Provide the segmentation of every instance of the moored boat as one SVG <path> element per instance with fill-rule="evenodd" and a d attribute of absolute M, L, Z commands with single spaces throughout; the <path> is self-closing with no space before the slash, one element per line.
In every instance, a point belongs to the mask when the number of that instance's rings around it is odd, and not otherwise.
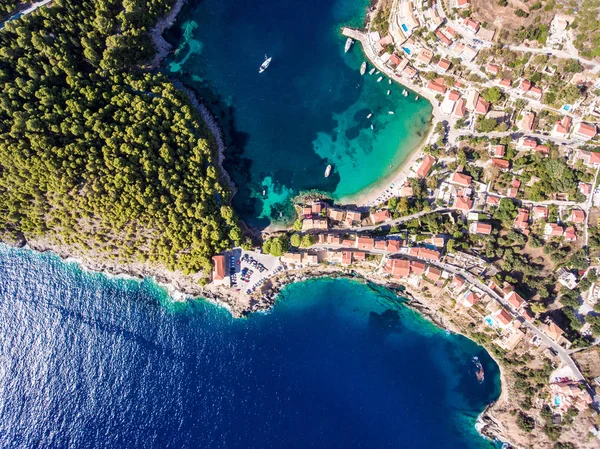
<path fill-rule="evenodd" d="M 392 80 L 390 79 L 388 79 L 389 84 L 391 85 L 392 84 Z"/>
<path fill-rule="evenodd" d="M 265 55 L 265 60 L 262 64 L 259 69 L 259 73 L 263 73 L 268 67 L 270 64 L 272 59 L 271 57 L 267 57 L 267 55 Z"/>
<path fill-rule="evenodd" d="M 369 75 L 372 75 L 375 71 L 376 70 L 374 66 L 369 72 Z"/>
<path fill-rule="evenodd" d="M 408 93 L 406 89 L 402 89 L 404 90 L 402 92 L 403 96 L 407 97 L 408 95 Z"/>
<path fill-rule="evenodd" d="M 371 113 L 370 112 L 367 116 L 367 119 L 370 119 L 371 118 L 373 114 Z"/>
<path fill-rule="evenodd" d="M 330 174 L 332 169 L 332 165 L 330 164 L 328 165 L 327 165 L 324 176 L 327 178 Z"/>
<path fill-rule="evenodd" d="M 387 112 L 391 115 L 396 114 L 394 113 L 396 112 L 392 111 Z"/>
<path fill-rule="evenodd" d="M 415 99 L 415 101 L 419 100 L 420 97 L 417 95 Z"/>
<path fill-rule="evenodd" d="M 381 75 L 377 80 L 377 82 L 381 82 L 383 78 Z"/>
<path fill-rule="evenodd" d="M 354 42 L 352 38 L 349 37 L 346 41 L 344 49 L 344 52 L 347 53 L 350 49 L 352 46 Z"/>
<path fill-rule="evenodd" d="M 390 95 L 391 91 L 389 89 L 387 92 L 387 95 Z"/>
<path fill-rule="evenodd" d="M 366 71 L 367 65 L 366 61 L 364 61 L 361 65 L 360 70 L 360 74 L 363 75 L 364 75 Z"/>

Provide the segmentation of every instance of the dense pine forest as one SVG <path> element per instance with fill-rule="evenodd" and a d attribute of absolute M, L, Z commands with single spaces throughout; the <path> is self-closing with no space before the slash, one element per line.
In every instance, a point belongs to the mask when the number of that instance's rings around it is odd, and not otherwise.
<path fill-rule="evenodd" d="M 145 72 L 140 69 L 155 53 L 149 31 L 154 23 L 168 12 L 175 0 L 54 0 L 51 4 L 19 20 L 9 22 L 0 33 L 0 228 L 6 241 L 23 236 L 29 240 L 41 239 L 104 257 L 126 262 L 150 262 L 189 273 L 210 267 L 210 255 L 239 241 L 241 233 L 231 208 L 225 205 L 230 194 L 227 186 L 221 183 L 214 143 L 201 118 L 185 97 L 162 75 Z"/>

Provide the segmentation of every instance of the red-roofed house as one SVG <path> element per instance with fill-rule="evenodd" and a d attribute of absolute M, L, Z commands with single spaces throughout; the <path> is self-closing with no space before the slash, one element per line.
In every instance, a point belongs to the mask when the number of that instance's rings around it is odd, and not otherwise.
<path fill-rule="evenodd" d="M 510 326 L 512 321 L 512 316 L 506 309 L 502 308 L 495 313 L 494 313 L 492 317 L 496 323 L 500 328 L 504 329 Z"/>
<path fill-rule="evenodd" d="M 460 98 L 456 103 L 454 110 L 452 114 L 455 117 L 460 118 L 464 118 L 466 114 L 466 101 L 464 98 Z"/>
<path fill-rule="evenodd" d="M 469 17 L 468 17 L 463 20 L 463 25 L 467 28 L 474 32 L 478 31 L 480 27 L 480 23 L 474 20 Z"/>
<path fill-rule="evenodd" d="M 410 261 L 410 269 L 411 273 L 417 276 L 419 276 L 423 274 L 425 270 L 425 264 L 421 262 L 414 261 Z"/>
<path fill-rule="evenodd" d="M 352 251 L 342 251 L 342 255 L 341 264 L 346 266 L 351 264 L 352 262 Z"/>
<path fill-rule="evenodd" d="M 469 228 L 469 232 L 473 234 L 477 234 L 490 235 L 492 231 L 492 227 L 490 224 L 477 221 L 473 222 L 472 222 Z"/>
<path fill-rule="evenodd" d="M 374 239 L 369 237 L 358 237 L 356 241 L 356 248 L 363 250 L 370 250 L 374 249 L 375 243 Z"/>
<path fill-rule="evenodd" d="M 441 271 L 433 266 L 429 266 L 427 270 L 426 271 L 425 276 L 433 282 L 435 283 L 436 282 L 440 279 L 441 275 Z"/>
<path fill-rule="evenodd" d="M 532 85 L 530 81 L 522 78 L 519 88 L 522 92 L 526 92 L 530 90 Z"/>
<path fill-rule="evenodd" d="M 519 229 L 525 233 L 527 233 L 528 224 L 529 216 L 529 211 L 526 209 L 520 208 L 519 207 L 517 216 L 514 223 L 514 227 L 518 229 Z"/>
<path fill-rule="evenodd" d="M 504 296 L 504 300 L 507 302 L 517 310 L 518 310 L 525 305 L 525 300 L 519 295 L 514 291 L 513 291 Z"/>
<path fill-rule="evenodd" d="M 399 56 L 394 53 L 394 54 L 391 55 L 387 62 L 387 63 L 390 67 L 395 69 L 397 67 L 401 64 L 402 60 Z"/>
<path fill-rule="evenodd" d="M 509 161 L 505 159 L 493 158 L 492 161 L 493 165 L 498 167 L 501 169 L 506 170 L 510 168 L 510 163 Z"/>
<path fill-rule="evenodd" d="M 456 200 L 454 205 L 457 209 L 465 211 L 472 209 L 473 204 L 473 200 L 467 197 L 458 197 Z"/>
<path fill-rule="evenodd" d="M 448 99 L 451 101 L 456 101 L 460 98 L 460 94 L 459 92 L 455 90 L 451 90 L 448 94 Z"/>
<path fill-rule="evenodd" d="M 572 242 L 576 241 L 577 239 L 577 234 L 575 228 L 572 226 L 570 226 L 565 229 L 564 236 L 565 241 Z"/>
<path fill-rule="evenodd" d="M 427 87 L 428 89 L 433 91 L 436 92 L 444 94 L 446 91 L 446 87 L 443 85 L 436 82 L 432 80 L 428 82 Z"/>
<path fill-rule="evenodd" d="M 499 85 L 503 87 L 511 87 L 512 82 L 511 81 L 510 79 L 506 78 L 504 78 L 498 82 Z"/>
<path fill-rule="evenodd" d="M 495 206 L 499 205 L 501 198 L 497 196 L 493 195 L 488 195 L 486 200 L 487 204 L 492 205 L 490 206 Z"/>
<path fill-rule="evenodd" d="M 375 225 L 376 224 L 382 223 L 392 218 L 390 212 L 387 210 L 381 210 L 370 215 L 371 222 Z"/>
<path fill-rule="evenodd" d="M 490 152 L 492 156 L 501 158 L 505 156 L 506 152 L 506 146 L 504 145 L 490 145 Z"/>
<path fill-rule="evenodd" d="M 212 257 L 214 266 L 213 269 L 213 281 L 220 281 L 224 279 L 226 274 L 225 257 L 224 255 L 216 255 Z"/>
<path fill-rule="evenodd" d="M 576 224 L 580 224 L 584 222 L 585 220 L 585 214 L 583 210 L 577 209 L 573 209 L 571 213 L 570 221 Z"/>
<path fill-rule="evenodd" d="M 421 48 L 421 49 L 418 54 L 417 59 L 425 64 L 429 64 L 431 61 L 433 57 L 433 51 L 429 49 L 425 48 Z"/>
<path fill-rule="evenodd" d="M 584 150 L 578 149 L 576 153 L 575 160 L 581 159 L 586 166 L 593 167 L 600 167 L 600 153 Z"/>
<path fill-rule="evenodd" d="M 471 3 L 470 0 L 456 0 L 456 7 L 459 8 L 465 8 L 469 6 L 470 6 Z"/>
<path fill-rule="evenodd" d="M 426 155 L 424 159 L 420 165 L 417 171 L 417 175 L 422 178 L 426 177 L 429 173 L 435 161 L 435 159 L 430 155 Z"/>
<path fill-rule="evenodd" d="M 464 278 L 460 276 L 455 274 L 453 277 L 452 284 L 453 288 L 456 289 L 460 289 L 465 283 L 465 282 Z"/>
<path fill-rule="evenodd" d="M 426 248 L 422 248 L 420 247 L 418 251 L 418 256 L 425 259 L 430 260 L 439 260 L 441 256 L 440 252 Z"/>
<path fill-rule="evenodd" d="M 559 225 L 555 223 L 547 223 L 544 229 L 544 233 L 545 237 L 559 237 L 563 235 L 563 228 Z"/>
<path fill-rule="evenodd" d="M 549 147 L 544 145 L 536 145 L 536 146 L 533 150 L 544 155 L 548 155 L 549 151 Z"/>
<path fill-rule="evenodd" d="M 583 195 L 588 196 L 591 192 L 591 184 L 587 183 L 579 182 L 578 187 L 579 190 Z"/>
<path fill-rule="evenodd" d="M 532 210 L 533 214 L 533 218 L 534 220 L 547 219 L 548 215 L 548 208 L 545 206 L 534 206 Z"/>
<path fill-rule="evenodd" d="M 542 91 L 539 87 L 535 86 L 534 86 L 532 87 L 531 87 L 528 93 L 529 96 L 539 101 L 542 97 Z"/>
<path fill-rule="evenodd" d="M 500 70 L 500 66 L 496 65 L 497 64 L 488 64 L 486 67 L 486 71 L 491 74 L 496 75 L 498 74 Z"/>
<path fill-rule="evenodd" d="M 437 66 L 443 73 L 447 72 L 451 65 L 451 62 L 448 60 L 444 58 L 441 58 L 438 63 Z"/>
<path fill-rule="evenodd" d="M 353 259 L 357 261 L 365 261 L 366 259 L 366 254 L 365 252 L 357 251 L 355 252 L 353 252 Z"/>
<path fill-rule="evenodd" d="M 553 137 L 563 138 L 567 137 L 570 131 L 572 124 L 572 118 L 569 116 L 564 116 L 562 120 L 556 121 L 552 133 Z"/>
<path fill-rule="evenodd" d="M 475 108 L 475 113 L 478 114 L 484 115 L 488 113 L 490 105 L 487 101 L 480 96 L 479 95 Z"/>
<path fill-rule="evenodd" d="M 384 240 L 378 240 L 376 241 L 375 242 L 375 249 L 385 251 L 386 249 L 386 241 Z"/>
<path fill-rule="evenodd" d="M 518 146 L 521 148 L 527 149 L 531 150 L 535 148 L 538 144 L 537 140 L 530 138 L 523 138 L 519 141 Z"/>
<path fill-rule="evenodd" d="M 450 46 L 452 44 L 452 40 L 447 37 L 439 28 L 435 33 L 436 37 L 446 46 Z"/>
<path fill-rule="evenodd" d="M 582 122 L 578 122 L 575 126 L 572 136 L 573 138 L 577 138 L 583 140 L 589 140 L 593 138 L 597 133 L 597 129 L 595 125 Z"/>
<path fill-rule="evenodd" d="M 472 180 L 471 176 L 465 174 L 454 172 L 450 180 L 450 183 L 458 185 L 463 187 L 467 187 L 471 186 L 472 182 Z"/>
<path fill-rule="evenodd" d="M 387 252 L 396 252 L 400 251 L 401 242 L 398 240 L 387 240 L 387 244 L 386 249 Z"/>
<path fill-rule="evenodd" d="M 535 118 L 535 113 L 530 111 L 524 114 L 522 119 L 519 124 L 519 128 L 523 131 L 527 132 L 531 132 L 534 128 Z"/>
<path fill-rule="evenodd" d="M 469 290 L 463 295 L 461 303 L 464 307 L 471 307 L 476 304 L 479 300 L 479 297 L 473 292 Z"/>

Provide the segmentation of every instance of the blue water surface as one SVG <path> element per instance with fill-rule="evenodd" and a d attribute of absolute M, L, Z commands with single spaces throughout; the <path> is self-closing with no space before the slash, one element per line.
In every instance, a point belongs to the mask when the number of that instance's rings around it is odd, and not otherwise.
<path fill-rule="evenodd" d="M 0 250 L 0 448 L 410 448 L 488 448 L 491 444 L 477 435 L 473 426 L 477 414 L 499 395 L 499 369 L 483 349 L 462 337 L 444 333 L 404 306 L 392 292 L 345 280 L 321 280 L 295 284 L 286 289 L 270 314 L 255 314 L 246 319 L 234 319 L 225 311 L 202 301 L 174 302 L 151 281 L 138 282 L 82 272 L 75 264 L 65 264 L 53 256 L 4 248 Z M 472 356 L 479 356 L 487 375 L 481 386 L 475 378 Z"/>
<path fill-rule="evenodd" d="M 247 223 L 259 227 L 292 218 L 293 210 L 290 198 L 303 191 L 316 189 L 330 193 L 336 199 L 353 202 L 364 190 L 379 184 L 386 184 L 406 158 L 426 137 L 431 118 L 431 105 L 424 99 L 416 100 L 416 94 L 402 95 L 402 87 L 385 79 L 377 83 L 378 74 L 360 76 L 359 69 L 365 58 L 358 43 L 344 54 L 345 37 L 341 35 L 341 25 L 362 26 L 369 2 L 365 0 L 190 0 L 167 35 L 175 50 L 165 64 L 165 73 L 193 87 L 220 122 L 228 144 L 225 165 L 239 188 L 233 205 Z M 273 59 L 265 73 L 258 74 L 266 54 Z M 326 179 L 324 173 L 329 163 L 334 168 Z"/>

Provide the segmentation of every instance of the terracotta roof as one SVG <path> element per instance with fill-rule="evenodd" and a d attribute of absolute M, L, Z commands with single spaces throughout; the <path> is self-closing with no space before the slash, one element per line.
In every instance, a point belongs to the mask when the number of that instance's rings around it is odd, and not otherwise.
<path fill-rule="evenodd" d="M 225 263 L 225 255 L 216 255 L 212 257 L 212 259 L 214 264 L 213 277 L 214 280 L 224 280 L 226 272 Z"/>
<path fill-rule="evenodd" d="M 534 151 L 547 155 L 549 152 L 549 147 L 544 145 L 536 145 L 536 148 L 535 146 Z"/>
<path fill-rule="evenodd" d="M 570 221 L 577 224 L 582 223 L 585 221 L 585 214 L 583 210 L 577 209 L 573 209 L 571 213 L 571 216 Z"/>
<path fill-rule="evenodd" d="M 375 241 L 375 249 L 380 250 L 385 250 L 386 248 L 386 241 L 384 240 L 379 240 Z"/>
<path fill-rule="evenodd" d="M 425 259 L 432 260 L 439 260 L 441 255 L 438 251 L 425 248 L 419 248 L 418 255 L 423 258 Z"/>
<path fill-rule="evenodd" d="M 442 31 L 438 29 L 435 34 L 441 42 L 447 46 L 448 46 L 452 44 L 452 40 L 447 37 Z"/>
<path fill-rule="evenodd" d="M 496 158 L 493 158 L 492 161 L 493 165 L 503 169 L 507 169 L 510 167 L 510 163 L 508 160 Z"/>
<path fill-rule="evenodd" d="M 512 84 L 510 79 L 506 78 L 503 79 L 499 81 L 499 83 L 501 86 L 506 87 L 510 87 L 511 85 Z"/>
<path fill-rule="evenodd" d="M 506 296 L 505 300 L 510 304 L 516 309 L 518 309 L 525 304 L 525 302 L 523 298 L 514 291 L 512 291 Z"/>
<path fill-rule="evenodd" d="M 469 198 L 462 197 L 458 197 L 455 203 L 455 207 L 460 210 L 469 210 L 471 209 L 473 205 L 473 201 Z"/>
<path fill-rule="evenodd" d="M 580 182 L 578 186 L 579 190 L 582 194 L 587 196 L 588 195 L 591 193 L 591 184 L 587 183 Z"/>
<path fill-rule="evenodd" d="M 437 65 L 443 70 L 446 71 L 450 68 L 451 64 L 452 63 L 448 60 L 444 58 L 441 58 L 438 63 Z"/>
<path fill-rule="evenodd" d="M 446 87 L 445 86 L 434 81 L 429 81 L 427 85 L 427 88 L 436 92 L 443 93 L 447 92 L 446 91 Z"/>
<path fill-rule="evenodd" d="M 575 125 L 574 133 L 578 135 L 583 136 L 587 138 L 592 138 L 596 135 L 597 131 L 597 129 L 595 125 L 582 122 L 580 122 Z"/>
<path fill-rule="evenodd" d="M 480 96 L 477 101 L 476 105 L 475 110 L 476 113 L 486 115 L 489 110 L 490 104 L 484 99 Z"/>
<path fill-rule="evenodd" d="M 493 195 L 488 195 L 487 198 L 487 204 L 496 205 L 498 205 L 500 201 L 501 198 L 497 196 Z"/>
<path fill-rule="evenodd" d="M 460 98 L 456 103 L 455 107 L 453 111 L 452 115 L 459 118 L 463 118 L 465 116 L 466 112 L 466 101 L 464 98 Z"/>
<path fill-rule="evenodd" d="M 534 218 L 535 219 L 544 219 L 548 217 L 548 208 L 545 206 L 534 206 L 532 210 Z"/>
<path fill-rule="evenodd" d="M 433 56 L 433 51 L 430 51 L 432 50 L 426 48 L 422 48 L 419 52 L 417 58 L 419 60 L 427 64 L 430 62 Z"/>
<path fill-rule="evenodd" d="M 463 303 L 470 304 L 471 306 L 475 304 L 479 301 L 479 297 L 473 292 L 469 290 L 470 291 L 467 291 L 463 297 Z"/>
<path fill-rule="evenodd" d="M 530 90 L 532 85 L 530 81 L 525 79 L 522 79 L 519 87 L 522 91 L 526 91 L 525 92 Z"/>
<path fill-rule="evenodd" d="M 506 146 L 504 145 L 495 145 L 494 148 L 494 152 L 493 154 L 497 157 L 504 157 L 506 152 Z"/>
<path fill-rule="evenodd" d="M 435 161 L 435 160 L 432 156 L 428 155 L 426 155 L 424 159 L 420 165 L 417 171 L 417 175 L 420 177 L 426 177 L 431 169 Z"/>
<path fill-rule="evenodd" d="M 415 275 L 420 275 L 424 272 L 425 268 L 425 264 L 421 262 L 415 261 L 411 261 L 410 264 L 410 268 L 411 272 Z"/>
<path fill-rule="evenodd" d="M 512 318 L 510 314 L 506 309 L 502 308 L 498 314 L 497 312 L 496 318 L 499 322 L 505 325 L 511 324 Z"/>
<path fill-rule="evenodd" d="M 569 116 L 564 116 L 562 120 L 558 121 L 556 121 L 555 126 L 555 133 L 563 134 L 564 135 L 568 134 L 571 128 L 572 124 L 572 118 Z"/>
<path fill-rule="evenodd" d="M 375 213 L 371 214 L 371 221 L 375 224 L 381 223 L 391 219 L 391 215 L 389 211 L 387 210 L 382 210 Z"/>
<path fill-rule="evenodd" d="M 563 235 L 563 228 L 559 225 L 555 223 L 547 223 L 544 231 L 545 235 L 552 236 L 552 237 L 561 236 Z"/>
<path fill-rule="evenodd" d="M 490 235 L 492 231 L 492 227 L 489 223 L 475 222 L 473 228 L 472 228 L 475 233 L 479 234 Z"/>
<path fill-rule="evenodd" d="M 452 176 L 450 182 L 456 184 L 467 187 L 471 185 L 472 181 L 472 180 L 471 176 L 464 174 L 455 172 Z"/>
<path fill-rule="evenodd" d="M 486 70 L 490 73 L 494 74 L 498 74 L 500 69 L 501 68 L 497 65 L 493 64 L 489 64 L 486 66 Z"/>
<path fill-rule="evenodd" d="M 353 258 L 358 261 L 362 261 L 366 260 L 366 254 L 365 252 L 357 251 L 355 252 L 353 252 Z"/>
<path fill-rule="evenodd" d="M 398 252 L 400 249 L 401 242 L 398 240 L 387 240 L 387 244 L 386 248 L 387 252 Z"/>
<path fill-rule="evenodd" d="M 358 238 L 356 242 L 356 247 L 359 249 L 373 249 L 375 244 L 375 242 L 373 238 L 367 237 L 358 237 Z"/>
<path fill-rule="evenodd" d="M 460 98 L 460 94 L 458 91 L 454 90 L 450 90 L 450 91 L 448 94 L 448 99 L 452 101 L 455 101 L 459 99 Z"/>
<path fill-rule="evenodd" d="M 533 87 L 531 87 L 530 92 L 540 97 L 542 96 L 542 91 L 539 87 L 535 86 Z"/>
<path fill-rule="evenodd" d="M 398 66 L 402 61 L 402 60 L 399 56 L 394 53 L 395 54 L 392 54 L 388 60 L 389 63 L 394 66 Z"/>
<path fill-rule="evenodd" d="M 565 230 L 564 235 L 565 240 L 570 242 L 575 241 L 576 241 L 577 237 L 577 234 L 575 228 L 572 226 L 570 226 Z"/>
<path fill-rule="evenodd" d="M 538 145 L 537 140 L 533 139 L 524 139 L 522 145 L 523 147 L 532 148 L 532 149 L 536 147 Z"/>
<path fill-rule="evenodd" d="M 471 29 L 475 31 L 478 31 L 480 27 L 480 23 L 468 17 L 469 18 L 465 18 L 463 22 L 464 26 Z"/>
<path fill-rule="evenodd" d="M 452 282 L 456 289 L 462 287 L 463 284 L 464 286 L 465 280 L 460 276 L 455 274 L 453 277 L 453 281 Z"/>
<path fill-rule="evenodd" d="M 520 128 L 523 130 L 528 131 L 532 131 L 534 127 L 535 119 L 535 114 L 532 112 L 527 112 L 523 117 Z"/>

